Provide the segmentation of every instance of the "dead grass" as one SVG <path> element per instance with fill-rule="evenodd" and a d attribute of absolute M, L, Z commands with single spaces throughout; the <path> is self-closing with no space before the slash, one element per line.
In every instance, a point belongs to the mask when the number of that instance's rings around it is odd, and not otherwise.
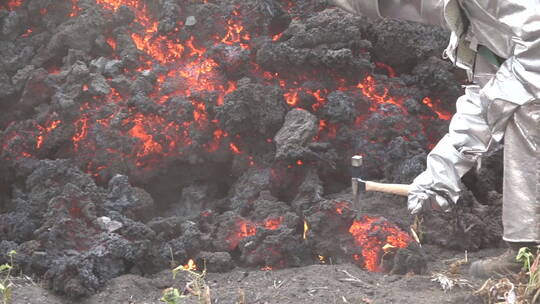
<path fill-rule="evenodd" d="M 532 253 L 529 248 L 521 248 L 516 258 L 519 262 L 523 263 L 523 269 L 520 273 L 513 275 L 508 275 L 505 277 L 498 279 L 489 278 L 474 294 L 480 296 L 484 299 L 484 303 L 489 304 L 507 303 L 512 304 L 529 304 L 540 303 L 540 250 L 536 249 L 536 254 Z"/>

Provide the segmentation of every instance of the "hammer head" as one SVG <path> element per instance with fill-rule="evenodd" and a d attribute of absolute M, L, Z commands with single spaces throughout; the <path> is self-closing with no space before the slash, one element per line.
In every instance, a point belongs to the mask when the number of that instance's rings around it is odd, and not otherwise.
<path fill-rule="evenodd" d="M 361 212 L 360 193 L 365 191 L 365 182 L 361 178 L 361 167 L 363 163 L 363 158 L 359 155 L 354 155 L 351 160 L 351 182 L 353 198 L 353 204 L 355 209 Z"/>
<path fill-rule="evenodd" d="M 361 178 L 361 167 L 363 163 L 363 157 L 359 155 L 354 155 L 351 159 L 351 174 L 353 178 Z"/>

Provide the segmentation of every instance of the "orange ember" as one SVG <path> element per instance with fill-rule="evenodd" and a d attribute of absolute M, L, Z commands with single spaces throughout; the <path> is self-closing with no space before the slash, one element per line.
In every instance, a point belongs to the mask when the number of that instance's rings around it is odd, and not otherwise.
<path fill-rule="evenodd" d="M 235 231 L 228 236 L 227 241 L 229 245 L 229 249 L 232 250 L 236 248 L 241 240 L 244 238 L 255 235 L 256 233 L 256 226 L 252 223 L 246 220 L 238 220 L 235 225 Z"/>
<path fill-rule="evenodd" d="M 403 248 L 407 247 L 411 240 L 409 235 L 382 218 L 365 216 L 360 220 L 355 220 L 349 229 L 349 233 L 353 235 L 355 244 L 361 248 L 364 265 L 363 265 L 367 270 L 375 272 L 381 271 L 380 266 L 380 260 L 383 253 L 383 247 L 388 244 L 397 248 Z M 361 260 L 360 256 L 357 255 L 352 257 L 356 260 Z"/>
<path fill-rule="evenodd" d="M 343 210 L 347 208 L 348 209 L 350 209 L 350 206 L 348 202 L 344 201 L 343 201 L 335 204 L 335 209 L 336 213 L 341 214 L 339 215 L 343 214 Z"/>
<path fill-rule="evenodd" d="M 27 29 L 27 30 L 23 35 L 22 33 L 21 37 L 26 37 L 30 36 L 30 34 L 34 31 L 31 29 Z"/>
<path fill-rule="evenodd" d="M 78 0 L 71 0 L 72 4 L 72 8 L 71 10 L 70 17 L 75 17 L 79 15 L 81 10 L 78 6 Z"/>
<path fill-rule="evenodd" d="M 96 3 L 107 9 L 116 11 L 119 7 L 123 5 L 133 7 L 137 7 L 140 1 L 138 0 L 96 0 Z"/>
<path fill-rule="evenodd" d="M 6 5 L 8 10 L 14 10 L 21 6 L 23 1 L 24 0 L 8 0 Z"/>
<path fill-rule="evenodd" d="M 289 92 L 284 94 L 285 99 L 287 104 L 290 106 L 297 106 L 298 104 L 298 89 L 291 89 Z"/>
<path fill-rule="evenodd" d="M 232 250 L 236 248 L 242 239 L 247 237 L 256 235 L 257 227 L 264 227 L 265 229 L 274 230 L 278 229 L 281 225 L 283 217 L 279 217 L 271 218 L 266 219 L 262 224 L 252 222 L 248 220 L 242 219 L 238 219 L 235 225 L 234 231 L 227 237 L 227 241 L 229 245 L 229 249 Z"/>
<path fill-rule="evenodd" d="M 421 101 L 430 108 L 438 115 L 439 119 L 445 120 L 449 120 L 452 118 L 452 114 L 448 112 L 441 109 L 437 106 L 440 102 L 434 104 L 431 99 L 432 98 L 426 97 Z"/>
<path fill-rule="evenodd" d="M 280 217 L 276 218 L 270 218 L 265 220 L 264 225 L 265 228 L 270 230 L 274 230 L 278 229 L 281 225 L 283 218 L 281 215 Z"/>
<path fill-rule="evenodd" d="M 187 263 L 181 267 L 183 268 L 181 269 L 186 270 L 193 271 L 197 270 L 197 266 L 193 259 L 189 259 Z"/>
<path fill-rule="evenodd" d="M 237 146 L 237 145 L 231 142 L 229 145 L 230 150 L 235 154 L 240 154 L 242 153 L 238 147 Z"/>
<path fill-rule="evenodd" d="M 116 50 L 116 42 L 112 37 L 108 37 L 110 38 L 106 38 L 108 39 L 106 40 L 110 47 L 114 50 Z"/>

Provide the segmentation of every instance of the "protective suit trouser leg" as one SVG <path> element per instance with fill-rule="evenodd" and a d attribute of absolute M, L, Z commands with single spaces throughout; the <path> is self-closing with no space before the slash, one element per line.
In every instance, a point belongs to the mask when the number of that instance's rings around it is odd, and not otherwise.
<path fill-rule="evenodd" d="M 510 121 L 505 131 L 504 157 L 503 213 L 504 240 L 511 242 L 540 242 L 540 153 L 539 149 L 540 143 L 540 100 L 519 107 Z"/>

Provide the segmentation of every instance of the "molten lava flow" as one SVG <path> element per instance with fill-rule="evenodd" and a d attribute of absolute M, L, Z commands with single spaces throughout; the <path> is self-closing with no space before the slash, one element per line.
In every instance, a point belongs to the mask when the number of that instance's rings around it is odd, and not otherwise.
<path fill-rule="evenodd" d="M 357 85 L 358 88 L 362 90 L 362 94 L 374 101 L 370 109 L 371 112 L 376 112 L 378 104 L 393 104 L 397 106 L 404 111 L 403 102 L 402 98 L 395 98 L 389 95 L 389 89 L 385 87 L 382 92 L 378 92 L 377 83 L 373 77 L 374 76 L 367 76 L 364 80 Z"/>
<path fill-rule="evenodd" d="M 83 117 L 76 121 L 75 124 L 76 128 L 76 132 L 72 139 L 74 147 L 74 151 L 77 152 L 79 149 L 81 142 L 86 139 L 88 132 L 88 123 L 89 119 L 87 117 L 83 116 Z"/>
<path fill-rule="evenodd" d="M 383 218 L 365 216 L 360 220 L 355 220 L 349 229 L 349 233 L 353 235 L 355 244 L 361 248 L 364 263 L 363 265 L 367 270 L 376 272 L 381 271 L 380 266 L 380 261 L 384 246 L 388 244 L 398 248 L 403 248 L 407 247 L 411 240 L 410 236 Z M 357 255 L 352 257 L 356 260 L 362 259 Z"/>
<path fill-rule="evenodd" d="M 270 230 L 274 230 L 278 229 L 281 225 L 282 219 L 283 221 L 283 216 L 279 216 L 281 217 L 274 218 L 270 218 L 265 220 L 264 225 L 265 228 Z"/>
<path fill-rule="evenodd" d="M 235 56 L 243 52 L 252 53 L 250 42 L 257 37 L 257 33 L 250 33 L 241 11 L 240 7 L 232 11 L 223 22 L 223 31 L 210 36 L 215 39 L 198 40 L 196 35 L 183 36 L 178 34 L 183 25 L 180 21 L 171 33 L 162 33 L 158 30 L 159 20 L 149 1 L 131 0 L 94 0 L 104 12 L 103 16 L 110 16 L 122 6 L 128 6 L 135 16 L 133 26 L 127 29 L 135 47 L 140 51 L 139 66 L 122 69 L 127 79 L 134 79 L 158 66 L 157 79 L 148 97 L 155 105 L 158 111 L 144 112 L 126 102 L 133 96 L 122 96 L 112 88 L 110 95 L 103 97 L 93 97 L 78 111 L 70 127 L 67 123 L 54 125 L 36 126 L 31 137 L 35 141 L 28 144 L 6 132 L 0 140 L 11 151 L 5 157 L 33 157 L 35 150 L 43 147 L 49 138 L 48 134 L 55 129 L 69 127 L 74 129 L 71 139 L 74 153 L 86 148 L 90 155 L 99 153 L 112 154 L 110 158 L 133 163 L 133 167 L 145 169 L 165 163 L 166 157 L 176 158 L 183 155 L 188 148 L 199 147 L 210 153 L 227 150 L 232 154 L 241 154 L 248 166 L 255 166 L 254 156 L 247 154 L 249 147 L 243 145 L 242 137 L 233 137 L 222 130 L 214 116 L 213 106 L 223 105 L 227 95 L 237 90 L 237 80 L 228 80 L 224 72 L 225 65 L 213 56 L 214 49 L 225 49 Z M 356 85 L 339 75 L 330 75 L 322 87 L 312 86 L 320 77 L 316 74 L 306 74 L 287 76 L 274 72 L 265 71 L 253 61 L 249 65 L 252 75 L 245 75 L 269 85 L 279 86 L 283 91 L 284 102 L 290 107 L 303 107 L 316 114 L 326 104 L 328 93 L 338 90 L 355 94 L 361 93 L 372 101 L 370 111 L 378 111 L 378 105 L 388 103 L 397 105 L 406 114 L 406 109 L 402 106 L 403 98 L 391 96 L 389 88 L 379 87 L 374 76 L 367 76 Z M 165 115 L 167 104 L 173 97 L 180 97 L 190 101 L 194 108 L 191 120 L 179 122 Z M 335 139 L 341 125 L 320 119 L 318 133 L 314 140 L 329 141 Z M 109 146 L 107 142 L 95 138 L 107 128 L 112 135 L 130 137 L 129 145 L 121 149 Z M 110 32 L 104 33 L 107 42 L 113 51 L 112 58 L 119 59 L 122 55 L 118 52 L 120 48 L 114 35 Z M 94 177 L 109 164 L 99 163 L 90 164 L 86 159 L 82 165 Z M 440 119 L 450 119 L 449 115 L 437 107 L 438 103 L 426 98 L 423 102 L 437 113 Z M 78 0 L 70 0 L 72 5 L 71 16 L 76 17 L 83 13 Z M 376 63 L 377 68 L 384 71 L 391 77 L 397 75 L 392 68 L 382 63 Z M 23 0 L 8 0 L 4 6 L 11 10 L 23 5 Z M 195 143 L 191 136 L 194 129 L 210 135 Z M 369 113 L 362 113 L 356 120 L 355 127 L 359 128 Z M 58 74 L 61 70 L 55 66 L 46 66 L 50 74 Z M 283 0 L 286 10 L 293 9 L 295 1 Z M 112 127 L 116 117 L 121 117 L 120 128 Z M 86 83 L 83 87 L 86 96 L 90 93 L 90 85 Z M 51 125 L 56 119 L 51 114 L 46 123 Z M 282 33 L 270 38 L 275 41 L 282 39 Z M 212 96 L 210 102 L 197 96 Z M 28 29 L 24 36 L 33 35 L 33 29 Z M 102 110 L 113 105 L 114 111 Z M 296 165 L 301 166 L 304 162 L 297 160 Z M 39 13 L 47 14 L 45 7 Z"/>
<path fill-rule="evenodd" d="M 441 102 L 435 103 L 434 104 L 432 100 L 430 97 L 426 97 L 421 101 L 430 108 L 438 115 L 439 119 L 445 120 L 449 120 L 452 118 L 452 114 L 446 111 L 439 108 L 438 105 Z"/>
<path fill-rule="evenodd" d="M 142 158 L 150 154 L 155 153 L 159 154 L 163 151 L 163 147 L 159 143 L 155 141 L 153 137 L 147 130 L 148 127 L 145 124 L 145 118 L 142 114 L 138 114 L 130 121 L 135 124 L 128 133 L 131 136 L 138 139 L 142 142 L 142 149 L 138 151 L 137 156 L 138 158 Z"/>
<path fill-rule="evenodd" d="M 60 120 L 55 120 L 50 122 L 44 127 L 42 127 L 38 125 L 39 133 L 40 133 L 37 138 L 36 141 L 36 149 L 40 149 L 43 143 L 44 137 L 48 134 L 53 130 L 57 128 L 61 122 Z"/>
<path fill-rule="evenodd" d="M 225 44 L 229 45 L 233 45 L 237 44 L 241 46 L 242 48 L 247 49 L 249 48 L 249 45 L 245 43 L 251 39 L 251 35 L 247 32 L 239 19 L 241 17 L 238 10 L 234 10 L 232 13 L 233 18 L 229 19 L 227 22 L 227 33 L 220 41 Z"/>
<path fill-rule="evenodd" d="M 263 227 L 269 230 L 275 230 L 280 228 L 283 218 L 282 216 L 278 217 L 270 217 L 266 219 L 263 223 L 255 223 L 248 220 L 243 219 L 239 219 L 236 221 L 234 231 L 227 237 L 227 241 L 229 245 L 229 250 L 234 250 L 238 245 L 241 240 L 247 237 L 256 235 L 257 227 Z"/>
<path fill-rule="evenodd" d="M 299 99 L 298 92 L 300 90 L 296 89 L 291 89 L 289 92 L 284 94 L 285 99 L 287 104 L 292 107 L 297 106 L 298 104 Z"/>
<path fill-rule="evenodd" d="M 241 240 L 244 238 L 255 235 L 256 233 L 256 226 L 252 223 L 246 220 L 241 220 L 236 221 L 235 227 L 235 231 L 232 232 L 227 239 L 227 241 L 229 245 L 229 249 L 232 250 L 236 248 Z"/>

